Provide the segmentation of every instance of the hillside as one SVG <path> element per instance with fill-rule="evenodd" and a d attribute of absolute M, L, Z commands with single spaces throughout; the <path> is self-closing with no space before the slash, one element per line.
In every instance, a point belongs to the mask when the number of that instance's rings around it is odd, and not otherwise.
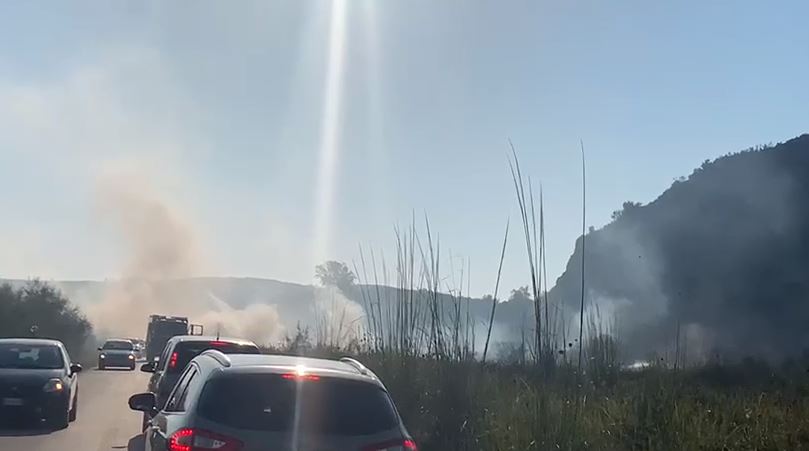
<path fill-rule="evenodd" d="M 586 265 L 588 305 L 598 305 L 602 315 L 613 315 L 623 344 L 634 354 L 673 349 L 678 323 L 681 327 L 681 346 L 696 356 L 716 355 L 739 356 L 752 355 L 774 359 L 799 353 L 809 348 L 809 209 L 809 135 L 804 135 L 784 143 L 752 149 L 705 162 L 688 177 L 677 181 L 654 201 L 646 205 L 625 203 L 622 211 L 616 212 L 612 223 L 586 236 Z M 555 299 L 563 299 L 573 312 L 580 298 L 581 239 L 552 293 Z"/>
<path fill-rule="evenodd" d="M 361 293 L 373 298 L 372 302 L 393 302 L 401 293 L 395 287 L 358 285 L 346 298 L 318 287 L 262 278 L 200 277 L 149 282 L 125 281 L 49 281 L 88 314 L 102 333 L 140 335 L 145 332 L 147 315 L 152 313 L 185 315 L 196 321 L 211 323 L 221 320 L 224 325 L 249 318 L 265 331 L 260 333 L 242 328 L 228 333 L 246 333 L 258 340 L 277 340 L 300 324 L 314 329 L 320 315 L 327 311 L 340 316 L 345 308 L 360 316 L 366 303 Z M 521 324 L 524 310 L 530 306 L 504 302 L 499 309 L 493 333 L 494 342 L 516 340 L 513 324 Z M 485 326 L 488 321 L 491 304 L 477 299 L 463 298 L 464 309 L 468 300 L 470 316 L 476 327 L 476 345 L 482 348 Z M 438 297 L 446 307 L 448 316 L 452 305 L 450 296 L 443 294 Z M 0 284 L 8 283 L 14 287 L 22 287 L 27 280 L 0 280 Z M 272 314 L 254 311 L 257 305 L 273 307 Z M 124 310 L 124 315 L 109 314 L 111 310 Z"/>

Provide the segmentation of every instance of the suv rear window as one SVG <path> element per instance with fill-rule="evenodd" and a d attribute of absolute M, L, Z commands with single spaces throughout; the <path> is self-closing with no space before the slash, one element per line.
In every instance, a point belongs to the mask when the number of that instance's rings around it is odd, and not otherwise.
<path fill-rule="evenodd" d="M 187 341 L 178 343 L 172 352 L 177 354 L 177 363 L 169 368 L 169 372 L 174 372 L 178 373 L 182 371 L 192 359 L 208 349 L 215 349 L 227 354 L 259 354 L 260 350 L 255 345 L 246 345 L 220 341 Z"/>
<path fill-rule="evenodd" d="M 252 430 L 279 432 L 291 431 L 295 422 L 296 405 L 299 409 L 299 431 L 315 435 L 355 436 L 373 434 L 394 429 L 399 422 L 391 400 L 386 392 L 375 385 L 359 381 L 324 377 L 317 380 L 296 381 L 274 374 L 240 374 L 220 377 L 208 382 L 203 390 L 198 414 L 207 419 L 229 427 Z"/>

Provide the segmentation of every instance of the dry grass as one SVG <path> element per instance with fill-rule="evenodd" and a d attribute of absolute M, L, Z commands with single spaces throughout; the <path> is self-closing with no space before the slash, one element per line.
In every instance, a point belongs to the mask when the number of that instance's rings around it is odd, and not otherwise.
<path fill-rule="evenodd" d="M 413 358 L 405 360 L 376 355 L 361 355 L 361 359 L 383 379 L 391 392 L 411 433 L 417 438 L 423 450 L 528 450 L 533 449 L 594 450 L 764 450 L 809 449 L 809 398 L 799 391 L 760 385 L 717 387 L 702 381 L 704 369 L 691 373 L 657 369 L 631 375 L 618 375 L 610 382 L 591 378 L 577 391 L 574 366 L 561 367 L 552 380 L 548 380 L 530 368 Z M 800 381 L 784 377 L 786 387 Z M 731 372 L 743 372 L 744 368 L 733 368 Z"/>
<path fill-rule="evenodd" d="M 271 351 L 333 358 L 350 353 L 372 369 L 386 384 L 409 430 L 424 451 L 473 450 L 779 450 L 809 449 L 809 375 L 805 370 L 809 360 L 774 368 L 762 362 L 749 360 L 736 364 L 675 370 L 659 366 L 636 372 L 619 371 L 611 358 L 615 342 L 605 336 L 596 336 L 585 345 L 586 374 L 578 375 L 576 362 L 561 363 L 549 378 L 533 361 L 526 364 L 483 363 L 472 359 L 462 360 L 354 349 L 301 345 L 302 339 L 290 339 L 285 346 Z"/>

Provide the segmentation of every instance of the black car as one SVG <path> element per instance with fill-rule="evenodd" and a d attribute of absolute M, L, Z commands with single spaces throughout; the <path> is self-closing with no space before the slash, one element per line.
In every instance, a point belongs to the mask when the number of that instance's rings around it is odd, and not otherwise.
<path fill-rule="evenodd" d="M 240 339 L 209 336 L 185 335 L 172 337 L 167 343 L 159 360 L 146 363 L 141 367 L 141 371 L 153 373 L 148 385 L 148 390 L 156 395 L 158 405 L 162 406 L 185 368 L 190 361 L 204 351 L 210 349 L 215 349 L 227 354 L 259 354 L 260 350 L 256 344 L 250 341 Z M 148 419 L 144 416 L 144 428 Z"/>
<path fill-rule="evenodd" d="M 76 419 L 78 404 L 78 374 L 82 369 L 80 365 L 72 362 L 64 346 L 60 341 L 43 339 L 0 339 L 0 416 L 4 422 L 26 418 L 39 422 L 44 420 L 48 426 L 58 429 L 66 428 L 69 422 Z"/>
<path fill-rule="evenodd" d="M 129 339 L 108 339 L 102 346 L 98 348 L 98 369 L 102 370 L 106 368 L 115 367 L 126 367 L 133 371 L 136 367 L 136 361 L 137 357 L 134 345 Z"/>

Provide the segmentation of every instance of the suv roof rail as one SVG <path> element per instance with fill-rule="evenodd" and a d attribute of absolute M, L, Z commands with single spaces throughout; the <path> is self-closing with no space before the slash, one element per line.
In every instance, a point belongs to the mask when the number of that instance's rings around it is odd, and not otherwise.
<path fill-rule="evenodd" d="M 218 350 L 213 349 L 209 349 L 199 354 L 203 356 L 208 356 L 214 359 L 218 362 L 225 367 L 230 367 L 232 363 L 230 358 L 222 352 Z"/>
<path fill-rule="evenodd" d="M 347 356 L 339 359 L 340 362 L 348 364 L 352 366 L 357 369 L 359 373 L 366 376 L 372 374 L 362 363 L 355 359 Z"/>

